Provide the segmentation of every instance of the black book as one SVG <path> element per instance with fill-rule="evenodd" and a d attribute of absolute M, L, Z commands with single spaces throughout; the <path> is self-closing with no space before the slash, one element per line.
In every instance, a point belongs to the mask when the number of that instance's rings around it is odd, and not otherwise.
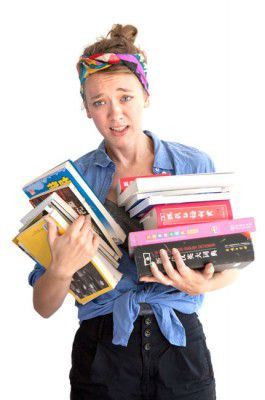
<path fill-rule="evenodd" d="M 137 272 L 138 278 L 142 276 L 152 276 L 150 268 L 151 262 L 155 262 L 161 272 L 166 274 L 158 251 L 162 249 L 166 250 L 174 269 L 176 266 L 172 252 L 173 247 L 179 250 L 183 260 L 187 266 L 193 269 L 202 269 L 207 263 L 211 262 L 214 266 L 216 271 L 221 271 L 232 268 L 242 268 L 246 266 L 254 260 L 254 251 L 250 233 L 245 233 L 233 234 L 180 241 L 176 242 L 167 242 L 145 246 L 139 246 L 134 249 L 134 257 L 137 268 Z"/>

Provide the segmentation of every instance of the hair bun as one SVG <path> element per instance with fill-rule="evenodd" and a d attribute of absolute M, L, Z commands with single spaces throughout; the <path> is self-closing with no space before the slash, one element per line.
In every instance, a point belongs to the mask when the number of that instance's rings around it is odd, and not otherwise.
<path fill-rule="evenodd" d="M 132 25 L 126 25 L 117 24 L 113 25 L 111 30 L 108 34 L 107 37 L 109 34 L 111 39 L 118 38 L 120 39 L 123 38 L 132 43 L 134 43 L 135 40 L 138 32 L 136 27 L 135 27 Z"/>

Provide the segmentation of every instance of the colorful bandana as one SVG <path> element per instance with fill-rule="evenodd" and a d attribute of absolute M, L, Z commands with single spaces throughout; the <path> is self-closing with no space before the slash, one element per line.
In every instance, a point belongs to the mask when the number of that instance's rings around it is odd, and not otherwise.
<path fill-rule="evenodd" d="M 146 78 L 147 72 L 147 68 L 142 54 L 125 54 L 105 53 L 100 54 L 94 54 L 90 56 L 86 56 L 85 54 L 81 56 L 77 65 L 81 87 L 80 92 L 82 97 L 84 97 L 83 84 L 88 76 L 89 75 L 99 71 L 100 70 L 108 68 L 114 65 L 123 65 L 129 68 L 137 77 L 140 81 L 149 96 L 148 87 L 148 83 Z"/>

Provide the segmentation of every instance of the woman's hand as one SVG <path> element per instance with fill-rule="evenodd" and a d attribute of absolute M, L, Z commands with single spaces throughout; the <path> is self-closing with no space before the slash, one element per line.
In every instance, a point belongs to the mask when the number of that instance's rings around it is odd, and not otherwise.
<path fill-rule="evenodd" d="M 194 270 L 188 267 L 184 262 L 179 251 L 177 249 L 173 249 L 172 252 L 177 268 L 178 269 L 174 269 L 170 261 L 166 251 L 162 249 L 160 252 L 160 257 L 164 268 L 167 275 L 165 275 L 160 271 L 155 263 L 152 264 L 151 269 L 154 277 L 141 277 L 139 281 L 146 282 L 156 282 L 161 283 L 165 285 L 170 285 L 178 289 L 191 295 L 196 295 L 201 294 L 208 291 L 213 290 L 210 284 L 211 279 L 213 278 L 214 272 L 214 268 L 212 264 L 208 263 L 205 267 L 203 271 Z"/>
<path fill-rule="evenodd" d="M 93 231 L 91 227 L 91 219 L 90 215 L 85 216 L 81 215 L 70 225 L 63 235 L 59 235 L 57 231 L 57 226 L 53 219 L 49 216 L 44 217 L 48 224 L 48 239 L 51 251 L 52 261 L 49 267 L 49 273 L 52 273 L 54 277 L 66 280 L 73 276 L 75 272 L 85 266 L 95 254 L 99 245 L 99 238 Z"/>

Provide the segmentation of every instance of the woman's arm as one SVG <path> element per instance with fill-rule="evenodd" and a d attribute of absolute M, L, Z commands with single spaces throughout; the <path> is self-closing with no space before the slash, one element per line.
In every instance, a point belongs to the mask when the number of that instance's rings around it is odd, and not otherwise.
<path fill-rule="evenodd" d="M 160 257 L 167 275 L 161 273 L 155 263 L 153 263 L 152 268 L 153 277 L 144 277 L 140 278 L 140 281 L 149 282 L 157 282 L 166 285 L 170 285 L 178 289 L 191 295 L 196 295 L 222 288 L 230 284 L 235 281 L 239 274 L 239 270 L 232 269 L 214 273 L 214 268 L 209 262 L 205 267 L 203 271 L 194 270 L 188 267 L 184 262 L 177 248 L 172 250 L 177 269 L 174 269 L 165 250 L 160 250 Z"/>

